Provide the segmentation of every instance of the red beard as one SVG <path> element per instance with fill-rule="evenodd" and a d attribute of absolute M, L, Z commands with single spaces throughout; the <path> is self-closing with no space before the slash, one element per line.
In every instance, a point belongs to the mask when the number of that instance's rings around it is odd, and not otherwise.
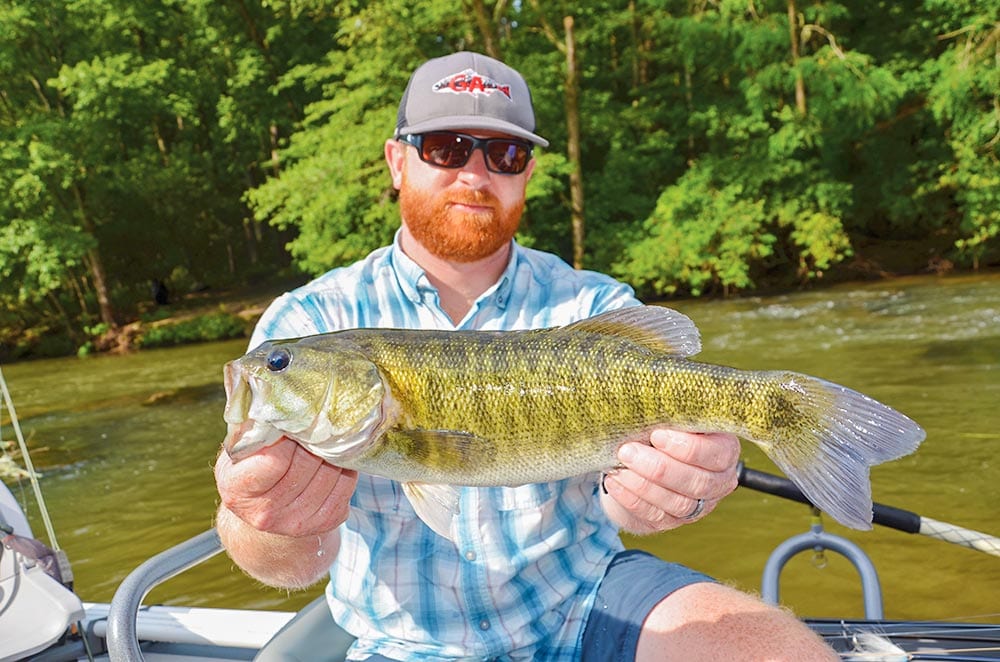
<path fill-rule="evenodd" d="M 480 191 L 442 191 L 436 194 L 423 192 L 408 185 L 404 176 L 399 195 L 400 212 L 412 236 L 435 257 L 452 261 L 467 263 L 483 259 L 498 251 L 512 239 L 517 230 L 524 206 L 523 198 L 516 204 L 508 208 L 503 208 L 499 200 L 491 193 Z M 479 212 L 458 211 L 451 207 L 451 203 L 485 206 L 490 209 Z"/>

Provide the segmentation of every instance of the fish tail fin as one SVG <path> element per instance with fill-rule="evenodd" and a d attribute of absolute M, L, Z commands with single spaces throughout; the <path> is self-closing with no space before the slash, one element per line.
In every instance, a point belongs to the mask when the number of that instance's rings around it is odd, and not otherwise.
<path fill-rule="evenodd" d="M 795 424 L 771 427 L 768 441 L 755 440 L 782 471 L 799 487 L 812 503 L 845 526 L 866 530 L 872 528 L 873 507 L 869 471 L 871 466 L 901 457 L 914 451 L 926 436 L 924 430 L 907 416 L 861 393 L 827 381 L 795 373 L 782 373 L 777 383 L 783 399 L 797 414 L 776 419 L 797 420 Z"/>

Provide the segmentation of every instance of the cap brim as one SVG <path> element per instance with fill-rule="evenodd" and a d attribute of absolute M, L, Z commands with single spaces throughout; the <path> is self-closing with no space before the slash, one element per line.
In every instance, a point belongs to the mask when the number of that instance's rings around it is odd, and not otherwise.
<path fill-rule="evenodd" d="M 548 147 L 549 142 L 543 138 L 517 125 L 494 118 L 479 116 L 451 116 L 444 118 L 437 118 L 397 129 L 397 134 L 417 134 L 433 131 L 452 130 L 456 131 L 464 129 L 469 130 L 482 130 L 495 131 L 515 136 L 531 142 L 541 147 Z"/>

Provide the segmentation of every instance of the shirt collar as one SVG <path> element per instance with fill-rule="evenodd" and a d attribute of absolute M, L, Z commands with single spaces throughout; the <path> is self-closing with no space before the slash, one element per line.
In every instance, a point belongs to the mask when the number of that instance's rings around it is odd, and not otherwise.
<path fill-rule="evenodd" d="M 388 264 L 394 272 L 396 279 L 403 294 L 414 304 L 422 303 L 424 293 L 435 291 L 426 275 L 425 271 L 404 252 L 400 244 L 400 231 L 397 231 L 390 250 Z"/>
<path fill-rule="evenodd" d="M 400 243 L 400 231 L 397 231 L 390 250 L 389 263 L 394 270 L 401 290 L 408 299 L 415 304 L 421 304 L 427 294 L 437 295 L 437 290 L 430 282 L 423 268 L 411 259 L 402 249 Z M 522 258 L 522 249 L 517 242 L 512 240 L 508 264 L 495 284 L 476 300 L 476 306 L 480 306 L 488 300 L 492 300 L 498 308 L 504 309 L 509 301 L 510 295 L 518 265 Z"/>

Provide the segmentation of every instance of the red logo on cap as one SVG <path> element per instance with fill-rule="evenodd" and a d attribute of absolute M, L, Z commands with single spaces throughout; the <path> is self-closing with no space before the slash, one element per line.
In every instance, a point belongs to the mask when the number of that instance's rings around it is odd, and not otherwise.
<path fill-rule="evenodd" d="M 448 92 L 460 94 L 465 93 L 476 95 L 481 94 L 489 96 L 495 93 L 500 93 L 510 100 L 511 96 L 511 86 L 502 84 L 491 78 L 478 73 L 471 69 L 467 69 L 461 72 L 445 77 L 432 86 L 433 91 L 441 93 Z"/>

